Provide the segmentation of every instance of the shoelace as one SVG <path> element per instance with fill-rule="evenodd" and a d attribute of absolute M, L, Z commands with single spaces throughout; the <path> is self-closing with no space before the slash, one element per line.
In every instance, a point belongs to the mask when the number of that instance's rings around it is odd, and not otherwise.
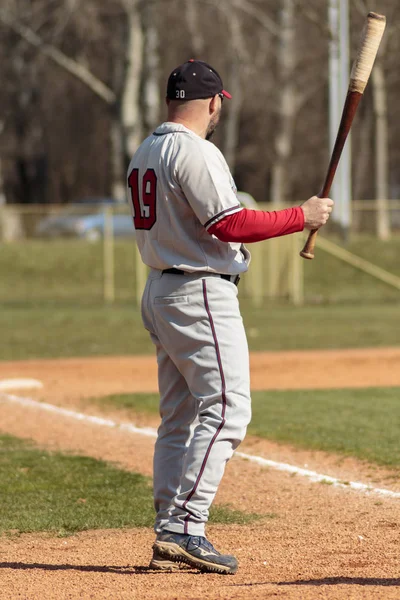
<path fill-rule="evenodd" d="M 216 555 L 220 555 L 206 537 L 198 536 L 194 537 L 193 535 L 191 542 L 195 545 L 199 547 L 203 547 L 204 548 L 210 552 L 214 553 Z"/>

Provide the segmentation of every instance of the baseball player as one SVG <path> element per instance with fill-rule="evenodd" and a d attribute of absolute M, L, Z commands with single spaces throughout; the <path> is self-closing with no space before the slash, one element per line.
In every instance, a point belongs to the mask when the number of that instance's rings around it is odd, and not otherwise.
<path fill-rule="evenodd" d="M 235 184 L 223 155 L 209 140 L 219 121 L 223 101 L 232 97 L 224 88 L 219 73 L 204 61 L 191 60 L 176 68 L 169 77 L 167 87 L 168 118 L 142 143 L 132 159 L 128 171 L 128 185 L 138 246 L 143 261 L 150 269 L 142 301 L 142 319 L 156 347 L 158 367 L 161 421 L 155 446 L 154 467 L 155 540 L 150 568 L 170 570 L 183 562 L 202 571 L 233 574 L 237 571 L 237 559 L 233 556 L 219 553 L 205 536 L 205 524 L 227 462 L 244 437 L 251 415 L 248 348 L 237 297 L 239 278 L 248 269 L 250 254 L 244 244 L 308 229 L 316 229 L 325 224 L 332 209 L 332 200 L 314 196 L 299 206 L 275 212 L 260 211 L 243 208 L 238 201 Z"/>

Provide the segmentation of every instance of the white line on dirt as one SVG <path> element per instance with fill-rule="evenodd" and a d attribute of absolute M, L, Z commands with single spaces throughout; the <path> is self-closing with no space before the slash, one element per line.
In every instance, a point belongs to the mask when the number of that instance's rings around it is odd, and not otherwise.
<path fill-rule="evenodd" d="M 138 434 L 153 438 L 157 438 L 157 431 L 149 427 L 138 427 L 130 423 L 119 423 L 112 420 L 92 415 L 88 415 L 47 403 L 40 402 L 34 399 L 21 397 L 9 394 L 0 394 L 0 401 L 4 400 L 25 406 L 42 410 L 96 425 L 112 428 L 131 433 Z M 240 452 L 235 452 L 235 456 L 254 463 L 277 470 L 306 477 L 313 482 L 321 482 L 330 484 L 337 487 L 348 488 L 367 493 L 373 493 L 393 498 L 400 498 L 400 492 L 397 492 L 382 488 L 375 488 L 360 482 L 344 482 L 336 478 L 292 465 L 278 462 L 252 455 Z"/>
<path fill-rule="evenodd" d="M 14 378 L 12 379 L 6 379 L 0 380 L 0 391 L 7 391 L 21 389 L 35 389 L 33 388 L 39 389 L 43 387 L 43 384 L 39 380 L 26 378 Z"/>

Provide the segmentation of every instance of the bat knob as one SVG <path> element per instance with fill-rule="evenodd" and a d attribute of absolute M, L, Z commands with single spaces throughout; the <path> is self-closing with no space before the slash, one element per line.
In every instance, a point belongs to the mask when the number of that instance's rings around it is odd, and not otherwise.
<path fill-rule="evenodd" d="M 311 260 L 314 258 L 314 254 L 310 252 L 307 252 L 302 250 L 299 254 L 300 254 L 300 256 L 306 259 Z"/>

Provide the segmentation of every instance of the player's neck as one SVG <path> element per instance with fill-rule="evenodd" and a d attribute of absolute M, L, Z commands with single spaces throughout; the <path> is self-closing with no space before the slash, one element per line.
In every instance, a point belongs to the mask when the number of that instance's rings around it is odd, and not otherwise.
<path fill-rule="evenodd" d="M 188 129 L 192 131 L 199 136 L 205 139 L 207 130 L 207 126 L 200 120 L 191 119 L 185 118 L 181 116 L 173 115 L 175 116 L 169 116 L 168 121 L 174 123 L 180 124 L 184 126 Z"/>

